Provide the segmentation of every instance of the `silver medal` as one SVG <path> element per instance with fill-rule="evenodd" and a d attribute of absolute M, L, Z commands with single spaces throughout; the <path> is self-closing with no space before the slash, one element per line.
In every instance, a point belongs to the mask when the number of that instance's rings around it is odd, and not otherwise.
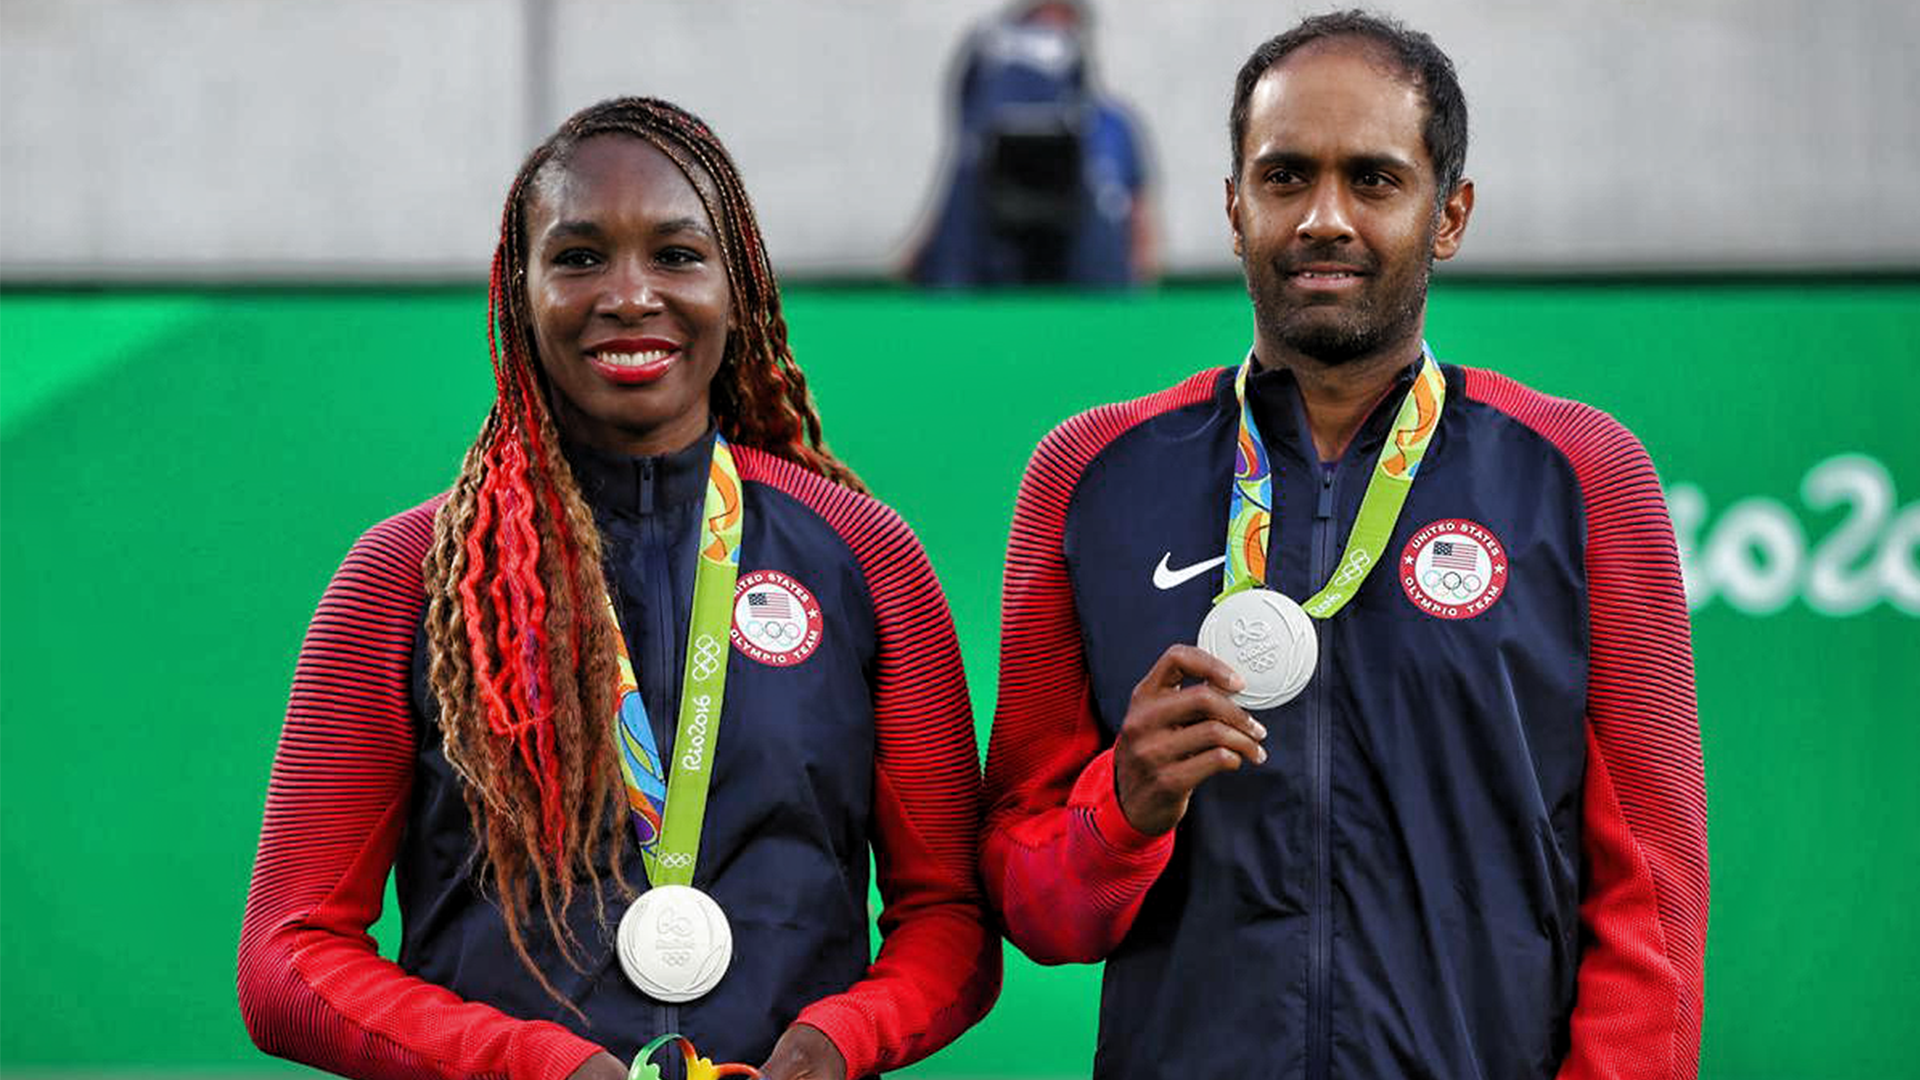
<path fill-rule="evenodd" d="M 718 984 L 728 967 L 732 956 L 732 939 L 727 917 L 716 902 L 700 890 L 685 885 L 664 885 L 650 889 L 635 900 L 620 920 L 616 938 L 618 958 L 628 978 L 649 997 L 668 1003 L 685 1002 L 702 996 Z"/>
<path fill-rule="evenodd" d="M 1197 645 L 1228 664 L 1245 679 L 1245 689 L 1229 696 L 1235 703 L 1248 710 L 1273 708 L 1294 699 L 1310 682 L 1317 664 L 1317 637 L 1311 619 L 1296 601 L 1274 590 L 1255 588 L 1237 592 L 1215 605 L 1201 625 Z"/>

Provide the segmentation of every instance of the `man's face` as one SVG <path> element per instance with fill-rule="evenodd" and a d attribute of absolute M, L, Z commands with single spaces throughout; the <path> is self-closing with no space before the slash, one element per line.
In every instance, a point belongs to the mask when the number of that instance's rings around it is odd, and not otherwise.
<path fill-rule="evenodd" d="M 1251 93 L 1240 174 L 1227 183 L 1227 207 L 1236 253 L 1242 261 L 1256 317 L 1256 354 L 1268 366 L 1298 356 L 1332 366 L 1392 354 L 1405 359 L 1419 346 L 1431 260 L 1455 254 L 1472 204 L 1471 184 L 1465 182 L 1436 212 L 1436 174 L 1422 132 L 1427 110 L 1422 92 L 1358 41 L 1337 40 L 1305 47 L 1268 71 Z"/>

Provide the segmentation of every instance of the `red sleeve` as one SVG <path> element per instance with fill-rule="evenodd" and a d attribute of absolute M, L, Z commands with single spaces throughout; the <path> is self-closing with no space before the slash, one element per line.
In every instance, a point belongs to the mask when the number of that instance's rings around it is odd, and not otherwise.
<path fill-rule="evenodd" d="M 1689 633 L 1677 552 L 1662 494 L 1648 455 L 1628 431 L 1596 409 L 1544 397 L 1494 374 L 1468 370 L 1467 393 L 1513 415 L 1561 447 L 1574 468 L 1586 508 L 1590 646 L 1583 846 L 1587 873 L 1581 908 L 1585 937 L 1571 1028 L 1571 1050 L 1559 1074 L 1562 1080 L 1696 1077 L 1703 1001 L 1703 959 L 1708 908 L 1707 815 Z"/>
<path fill-rule="evenodd" d="M 1069 503 L 1083 473 L 1099 452 L 1125 431 L 1159 413 L 1203 400 L 1212 393 L 1220 373 L 1210 369 L 1152 397 L 1093 410 L 1065 423 L 1044 439 L 1027 469 L 1016 503 L 1004 576 L 999 694 L 986 767 L 987 817 L 981 864 L 986 888 L 1015 945 L 1039 963 L 1095 962 L 1104 958 L 1128 932 L 1148 891 L 1173 851 L 1174 833 L 1151 837 L 1131 827 L 1118 805 L 1110 756 L 1093 710 L 1088 670 L 1064 550 Z"/>
<path fill-rule="evenodd" d="M 850 1078 L 903 1067 L 945 1046 L 982 1017 L 997 997 L 1001 978 L 1000 936 L 988 921 L 976 871 L 980 776 L 967 689 L 948 604 L 916 537 L 890 508 L 777 459 L 735 447 L 744 478 L 769 483 L 808 504 L 851 546 L 873 600 L 877 639 L 873 697 L 876 737 L 873 845 L 883 908 L 878 921 L 884 942 L 863 980 L 802 1010 L 796 1021 L 821 1029 L 845 1057 Z"/>
<path fill-rule="evenodd" d="M 378 954 L 367 929 L 381 911 L 384 886 L 407 814 L 414 740 L 408 697 L 411 646 L 426 600 L 420 572 L 436 504 L 429 503 L 374 527 L 356 545 L 325 592 L 301 650 L 285 725 L 272 770 L 261 837 L 239 945 L 237 984 L 241 1015 L 260 1049 L 345 1076 L 367 1078 L 470 1077 L 563 1078 L 599 1048 L 551 1022 L 523 1022 L 411 976 Z"/>

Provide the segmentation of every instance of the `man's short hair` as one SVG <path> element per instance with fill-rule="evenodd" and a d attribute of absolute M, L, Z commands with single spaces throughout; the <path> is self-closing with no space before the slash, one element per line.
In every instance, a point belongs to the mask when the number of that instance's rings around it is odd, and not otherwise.
<path fill-rule="evenodd" d="M 1310 17 L 1291 29 L 1259 45 L 1238 73 L 1230 116 L 1233 176 L 1237 183 L 1244 160 L 1244 144 L 1251 93 L 1262 77 L 1290 54 L 1309 44 L 1340 38 L 1358 38 L 1374 46 L 1420 88 L 1428 106 L 1423 135 L 1438 181 L 1438 200 L 1445 201 L 1462 177 L 1468 141 L 1466 102 L 1451 61 L 1427 34 L 1415 31 L 1390 18 L 1354 9 Z"/>

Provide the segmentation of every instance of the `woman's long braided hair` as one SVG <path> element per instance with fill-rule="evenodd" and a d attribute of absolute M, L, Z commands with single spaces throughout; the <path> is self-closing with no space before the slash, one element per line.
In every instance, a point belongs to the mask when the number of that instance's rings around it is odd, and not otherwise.
<path fill-rule="evenodd" d="M 426 633 L 446 759 L 457 772 L 514 950 L 549 995 L 564 1000 L 529 952 L 525 931 L 536 905 L 562 960 L 579 969 L 579 946 L 564 919 L 580 879 L 589 883 L 604 928 L 603 867 L 609 866 L 623 896 L 634 891 L 619 870 L 625 852 L 626 797 L 610 729 L 616 707 L 617 629 L 608 616 L 600 537 L 561 449 L 548 396 L 553 393 L 537 362 L 526 280 L 528 203 L 543 170 L 566 167 L 575 148 L 589 138 L 618 135 L 645 140 L 673 160 L 699 195 L 719 235 L 729 287 L 733 327 L 709 397 L 717 426 L 730 442 L 766 451 L 855 490 L 864 490 L 856 476 L 827 450 L 804 376 L 792 358 L 777 285 L 755 217 L 734 163 L 706 123 L 674 105 L 651 98 L 619 98 L 577 113 L 525 160 L 509 191 L 491 273 L 487 332 L 498 395 L 435 522 L 433 544 L 422 566 L 430 598 Z"/>

